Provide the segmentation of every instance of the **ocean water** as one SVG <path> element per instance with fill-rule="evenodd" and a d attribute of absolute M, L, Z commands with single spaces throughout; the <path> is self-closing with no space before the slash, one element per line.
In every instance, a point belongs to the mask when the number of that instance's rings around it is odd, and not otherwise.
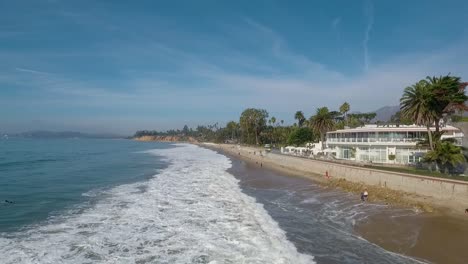
<path fill-rule="evenodd" d="M 420 263 L 424 261 L 389 252 L 367 241 L 354 232 L 354 226 L 368 217 L 385 211 L 391 217 L 416 213 L 410 210 L 385 208 L 385 206 L 359 203 L 353 196 L 336 190 L 326 190 L 304 179 L 284 176 L 194 145 L 130 141 L 126 140 L 10 140 L 0 141 L 0 201 L 11 200 L 15 203 L 0 203 L 0 263 L 249 263 Z M 417 227 L 412 226 L 408 231 L 408 241 L 398 242 L 412 244 L 417 238 Z"/>
<path fill-rule="evenodd" d="M 64 210 L 76 210 L 84 208 L 95 200 L 89 198 L 102 191 L 117 185 L 148 179 L 152 177 L 158 170 L 164 168 L 167 163 L 154 156 L 147 155 L 141 152 L 154 148 L 168 148 L 168 144 L 148 143 L 143 143 L 126 140 L 58 139 L 41 140 L 37 139 L 12 139 L 8 140 L 0 140 L 0 232 L 11 232 L 32 224 L 37 224 L 51 217 L 62 214 Z M 14 204 L 4 203 L 5 200 L 13 201 Z"/>
<path fill-rule="evenodd" d="M 233 167 L 228 170 L 240 180 L 239 184 L 245 193 L 256 198 L 257 202 L 262 204 L 267 211 L 286 233 L 289 240 L 293 242 L 298 251 L 305 254 L 314 256 L 314 260 L 318 263 L 386 263 L 390 264 L 399 263 L 427 263 L 427 261 L 388 251 L 377 245 L 366 240 L 355 230 L 357 226 L 363 224 L 375 216 L 385 217 L 388 226 L 383 225 L 376 228 L 375 233 L 380 234 L 389 232 L 386 228 L 398 226 L 398 231 L 390 236 L 380 239 L 390 239 L 402 248 L 412 248 L 420 237 L 418 237 L 421 227 L 418 221 L 411 221 L 404 227 L 394 221 L 401 217 L 409 217 L 414 220 L 421 214 L 411 209 L 389 207 L 383 204 L 362 203 L 359 196 L 351 194 L 335 189 L 326 189 L 306 179 L 298 177 L 285 176 L 280 173 L 262 168 L 257 165 L 236 160 Z"/>
<path fill-rule="evenodd" d="M 239 186 L 239 180 L 227 171 L 231 166 L 231 160 L 215 152 L 192 145 L 178 145 L 147 143 L 119 140 L 14 141 L 2 142 L 0 153 L 0 194 L 15 203 L 1 206 L 0 220 L 2 224 L 0 236 L 0 254 L 2 263 L 315 263 L 312 255 L 300 253 L 277 223 L 256 199 L 244 193 Z"/>

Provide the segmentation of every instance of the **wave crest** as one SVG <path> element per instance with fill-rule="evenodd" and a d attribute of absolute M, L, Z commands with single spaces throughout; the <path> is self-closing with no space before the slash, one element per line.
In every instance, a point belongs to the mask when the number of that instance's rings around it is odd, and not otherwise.
<path fill-rule="evenodd" d="M 63 215 L 61 221 L 51 223 L 27 230 L 8 238 L 0 238 L 0 254 L 6 263 L 80 263 L 87 262 L 110 263 L 278 263 L 313 263 L 313 257 L 299 253 L 276 223 L 255 199 L 242 193 L 235 178 L 225 170 L 232 166 L 229 159 L 213 151 L 186 144 L 169 149 L 159 149 L 149 152 L 155 155 L 164 156 L 171 164 L 149 181 L 118 186 L 106 192 L 106 196 L 94 206 L 77 215 Z"/>

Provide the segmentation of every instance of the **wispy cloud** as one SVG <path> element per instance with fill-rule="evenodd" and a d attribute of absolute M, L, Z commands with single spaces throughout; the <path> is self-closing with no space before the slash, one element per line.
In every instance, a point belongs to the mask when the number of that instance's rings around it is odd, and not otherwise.
<path fill-rule="evenodd" d="M 364 12 L 367 19 L 367 24 L 366 28 L 363 42 L 364 56 L 364 67 L 365 71 L 369 71 L 370 62 L 370 58 L 368 46 L 368 43 L 370 39 L 370 34 L 372 30 L 374 22 L 374 8 L 372 3 L 371 0 L 366 0 L 364 8 Z"/>
<path fill-rule="evenodd" d="M 344 54 L 344 49 L 341 38 L 341 33 L 340 29 L 341 19 L 340 17 L 337 17 L 332 21 L 331 26 L 333 32 L 336 36 L 336 40 L 338 44 L 339 48 L 340 55 L 343 56 Z"/>
<path fill-rule="evenodd" d="M 15 69 L 16 71 L 28 73 L 35 74 L 49 75 L 50 73 L 45 72 L 36 70 L 29 69 L 16 67 Z"/>

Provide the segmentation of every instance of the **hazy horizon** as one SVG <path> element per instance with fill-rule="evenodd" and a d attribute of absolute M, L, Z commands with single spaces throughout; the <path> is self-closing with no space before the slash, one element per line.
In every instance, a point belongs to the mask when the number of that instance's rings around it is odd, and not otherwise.
<path fill-rule="evenodd" d="M 99 1 L 79 2 L 63 0 L 51 0 L 42 2 L 8 1 L 0 2 L 0 105 L 0 132 L 15 133 L 34 130 L 72 131 L 129 135 L 140 129 L 181 129 L 185 124 L 191 127 L 237 120 L 242 110 L 249 107 L 262 108 L 278 119 L 293 123 L 294 112 L 301 109 L 308 117 L 323 105 L 335 110 L 345 101 L 350 103 L 352 111 L 373 111 L 381 107 L 397 105 L 404 88 L 429 75 L 444 75 L 450 73 L 467 81 L 468 33 L 465 14 L 468 7 L 468 2 L 402 1 L 383 2 L 371 1 L 298 1 L 293 3 L 286 1 L 233 2 L 209 1 L 158 3 L 151 1 L 132 3 L 125 1 Z"/>

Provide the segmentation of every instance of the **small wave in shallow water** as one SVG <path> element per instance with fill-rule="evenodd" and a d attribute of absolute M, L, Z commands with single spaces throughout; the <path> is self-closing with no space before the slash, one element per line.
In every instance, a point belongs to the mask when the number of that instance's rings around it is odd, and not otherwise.
<path fill-rule="evenodd" d="M 106 191 L 94 206 L 85 210 L 79 214 L 68 214 L 52 219 L 47 223 L 8 235 L 0 238 L 0 253 L 3 263 L 313 263 L 313 257 L 299 253 L 293 244 L 287 240 L 285 233 L 255 199 L 241 192 L 237 180 L 225 170 L 231 167 L 229 159 L 212 151 L 191 145 L 179 145 L 175 148 L 152 150 L 151 154 L 165 157 L 170 165 L 153 178 L 144 182 L 122 185 Z"/>

